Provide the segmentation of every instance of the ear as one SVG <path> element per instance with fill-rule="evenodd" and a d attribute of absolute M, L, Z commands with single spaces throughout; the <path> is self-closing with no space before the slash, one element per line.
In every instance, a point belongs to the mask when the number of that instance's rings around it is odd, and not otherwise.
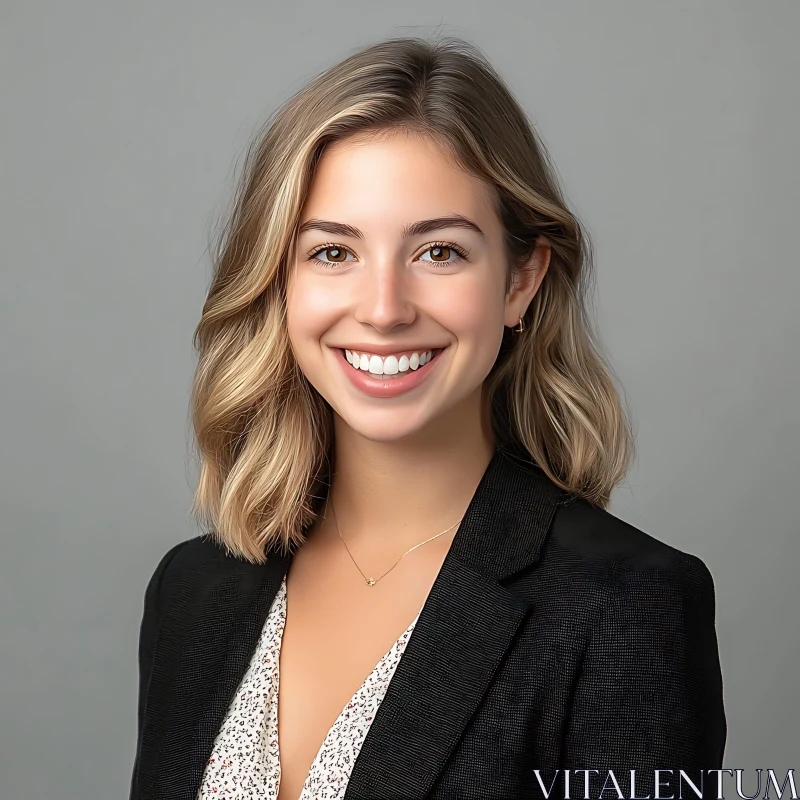
<path fill-rule="evenodd" d="M 544 277 L 549 266 L 551 254 L 551 247 L 547 239 L 540 235 L 537 239 L 533 252 L 527 262 L 517 266 L 513 269 L 511 286 L 506 296 L 504 326 L 509 327 L 516 326 L 520 318 L 524 316 Z"/>

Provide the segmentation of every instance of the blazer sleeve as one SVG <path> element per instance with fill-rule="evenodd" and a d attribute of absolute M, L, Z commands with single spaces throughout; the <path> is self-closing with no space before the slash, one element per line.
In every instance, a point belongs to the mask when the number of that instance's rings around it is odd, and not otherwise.
<path fill-rule="evenodd" d="M 139 633 L 138 656 L 139 673 L 136 750 L 130 788 L 130 800 L 138 800 L 137 778 L 147 693 L 152 667 L 152 658 L 160 623 L 160 616 L 162 608 L 162 595 L 161 588 L 164 575 L 175 554 L 187 542 L 181 542 L 169 550 L 162 558 L 156 567 L 145 589 L 142 615 Z"/>
<path fill-rule="evenodd" d="M 655 797 L 697 795 L 689 784 L 680 782 L 682 769 L 698 788 L 703 779 L 702 797 L 717 798 L 717 776 L 705 771 L 722 767 L 727 731 L 715 620 L 715 590 L 712 576 L 702 559 L 678 550 L 665 564 L 615 570 L 606 606 L 588 648 L 577 682 L 565 744 L 565 768 L 599 771 L 574 775 L 575 789 L 582 797 L 588 775 L 589 797 L 617 796 L 612 779 L 617 779 L 624 796 Z M 635 787 L 631 788 L 631 770 L 635 770 Z M 598 793 L 605 786 L 610 795 Z M 661 786 L 656 794 L 656 779 Z"/>

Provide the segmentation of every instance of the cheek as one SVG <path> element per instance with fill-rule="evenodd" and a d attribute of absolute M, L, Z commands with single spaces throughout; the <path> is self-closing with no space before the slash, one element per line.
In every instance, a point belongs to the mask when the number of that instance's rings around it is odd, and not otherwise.
<path fill-rule="evenodd" d="M 341 311 L 335 295 L 325 280 L 313 280 L 301 274 L 293 279 L 287 295 L 287 326 L 290 338 L 294 346 L 298 349 L 318 341 L 340 315 Z"/>
<path fill-rule="evenodd" d="M 428 305 L 435 318 L 457 338 L 460 348 L 479 358 L 485 354 L 494 358 L 502 336 L 504 311 L 502 298 L 494 285 L 483 281 L 470 281 L 458 282 L 454 281 L 442 295 L 436 299 L 435 306 Z"/>

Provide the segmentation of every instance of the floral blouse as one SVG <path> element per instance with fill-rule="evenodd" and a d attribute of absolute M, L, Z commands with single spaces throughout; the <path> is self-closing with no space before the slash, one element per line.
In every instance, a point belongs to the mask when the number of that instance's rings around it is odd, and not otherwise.
<path fill-rule="evenodd" d="M 261 798 L 273 800 L 278 797 L 280 780 L 277 714 L 279 679 L 279 656 L 286 615 L 286 581 L 285 577 L 271 607 L 250 664 L 230 705 L 213 747 L 211 756 L 205 768 L 197 800 L 213 798 Z M 321 745 L 304 784 L 299 800 L 340 800 L 344 795 L 352 768 L 422 609 L 381 659 L 340 713 Z"/>

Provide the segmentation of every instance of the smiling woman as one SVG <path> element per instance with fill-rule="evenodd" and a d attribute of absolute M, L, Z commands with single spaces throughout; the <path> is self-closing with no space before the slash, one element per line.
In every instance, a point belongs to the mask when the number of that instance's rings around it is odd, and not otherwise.
<path fill-rule="evenodd" d="M 254 143 L 215 261 L 215 274 L 195 336 L 199 356 L 191 410 L 202 470 L 193 508 L 206 532 L 169 550 L 147 586 L 140 638 L 139 736 L 130 798 L 178 798 L 511 799 L 541 796 L 560 769 L 586 770 L 586 796 L 597 797 L 611 770 L 625 796 L 653 794 L 655 770 L 681 770 L 702 787 L 704 771 L 720 767 L 727 733 L 715 625 L 714 583 L 705 563 L 625 523 L 605 510 L 612 490 L 624 477 L 633 453 L 631 430 L 608 366 L 594 342 L 585 300 L 591 265 L 588 241 L 563 199 L 544 147 L 508 89 L 477 49 L 453 38 L 432 42 L 402 37 L 365 48 L 324 72 L 285 104 Z M 700 793 L 711 797 L 716 784 L 709 779 Z"/>

